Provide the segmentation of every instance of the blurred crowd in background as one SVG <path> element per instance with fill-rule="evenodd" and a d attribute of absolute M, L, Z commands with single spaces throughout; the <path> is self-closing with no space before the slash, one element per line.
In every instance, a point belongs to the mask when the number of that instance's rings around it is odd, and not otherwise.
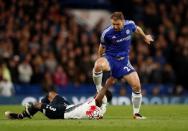
<path fill-rule="evenodd" d="M 62 7 L 58 0 L 0 0 L 0 88 L 2 91 L 4 86 L 7 89 L 12 89 L 13 85 L 12 83 L 29 84 L 34 84 L 43 83 L 45 80 L 59 86 L 66 87 L 70 82 L 76 85 L 83 84 L 92 84 L 92 69 L 97 56 L 97 52 L 100 40 L 103 20 L 100 20 L 93 29 L 90 29 L 85 25 L 78 23 L 75 17 Z M 150 33 L 154 36 L 155 42 L 149 46 L 144 43 L 143 39 L 137 36 L 133 36 L 132 47 L 130 53 L 130 59 L 132 64 L 136 69 L 140 77 L 142 84 L 152 83 L 157 85 L 164 84 L 168 84 L 173 85 L 174 90 L 180 94 L 188 87 L 187 81 L 188 77 L 188 0 L 179 0 L 171 3 L 158 0 L 145 1 L 143 0 L 133 0 L 132 3 L 132 17 L 128 18 L 125 11 L 125 18 L 134 20 L 137 25 L 141 26 L 146 33 Z"/>

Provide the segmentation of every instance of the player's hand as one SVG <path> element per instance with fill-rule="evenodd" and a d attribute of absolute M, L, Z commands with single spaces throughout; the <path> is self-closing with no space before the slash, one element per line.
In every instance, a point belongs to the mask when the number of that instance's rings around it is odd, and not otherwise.
<path fill-rule="evenodd" d="M 148 44 L 152 44 L 150 43 L 154 41 L 151 35 L 146 35 L 144 39 L 144 41 Z"/>

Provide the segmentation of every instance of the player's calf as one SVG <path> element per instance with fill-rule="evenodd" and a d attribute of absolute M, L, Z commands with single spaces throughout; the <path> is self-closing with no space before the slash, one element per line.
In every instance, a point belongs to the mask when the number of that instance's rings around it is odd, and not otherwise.
<path fill-rule="evenodd" d="M 5 116 L 9 119 L 19 119 L 30 118 L 40 110 L 35 106 L 39 104 L 35 104 L 35 105 L 32 103 L 27 103 L 25 106 L 25 110 L 21 113 L 16 113 L 8 111 L 5 112 Z"/>
<path fill-rule="evenodd" d="M 7 117 L 9 119 L 23 119 L 23 115 L 20 113 L 21 114 L 12 112 L 9 111 L 6 111 L 5 113 L 5 117 Z"/>

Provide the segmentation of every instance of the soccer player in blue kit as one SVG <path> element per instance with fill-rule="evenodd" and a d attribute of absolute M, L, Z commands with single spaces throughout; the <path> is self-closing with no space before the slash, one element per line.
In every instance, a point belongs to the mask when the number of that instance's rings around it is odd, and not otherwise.
<path fill-rule="evenodd" d="M 98 58 L 95 63 L 93 70 L 93 80 L 98 92 L 98 97 L 100 97 L 105 101 L 106 101 L 106 97 L 104 95 L 106 91 L 116 80 L 123 79 L 128 82 L 128 83 L 132 88 L 132 94 L 133 114 L 133 118 L 136 119 L 144 119 L 147 117 L 142 116 L 139 111 L 140 111 L 141 102 L 142 102 L 141 86 L 139 78 L 137 73 L 134 68 L 131 64 L 129 60 L 129 55 L 131 43 L 132 34 L 135 33 L 141 35 L 146 43 L 149 44 L 153 41 L 153 39 L 151 35 L 146 35 L 140 27 L 136 25 L 135 24 L 132 20 L 125 20 L 122 12 L 114 12 L 111 16 L 111 25 L 105 29 L 102 33 L 101 38 L 101 42 L 98 51 Z M 103 71 L 111 71 L 111 76 L 108 78 L 104 87 L 102 87 L 102 81 Z M 100 107 L 100 103 L 98 103 L 99 105 Z"/>

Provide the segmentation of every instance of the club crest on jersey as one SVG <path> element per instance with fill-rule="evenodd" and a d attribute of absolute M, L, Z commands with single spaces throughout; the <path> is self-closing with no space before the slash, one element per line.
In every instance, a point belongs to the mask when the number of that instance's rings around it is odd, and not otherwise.
<path fill-rule="evenodd" d="M 130 34 L 130 30 L 128 28 L 126 31 L 126 34 Z"/>

